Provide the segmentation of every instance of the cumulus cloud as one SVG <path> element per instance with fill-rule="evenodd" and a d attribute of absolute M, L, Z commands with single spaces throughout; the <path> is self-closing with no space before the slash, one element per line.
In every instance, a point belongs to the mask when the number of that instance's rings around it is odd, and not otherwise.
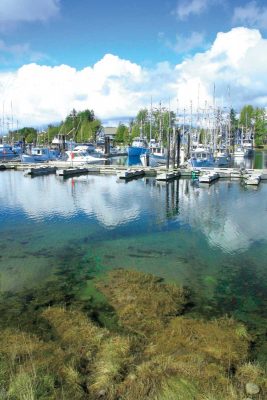
<path fill-rule="evenodd" d="M 263 39 L 259 31 L 241 27 L 235 28 L 226 33 L 218 33 L 216 38 L 210 49 L 203 53 L 199 53 L 176 66 L 179 77 L 176 83 L 180 96 L 188 101 L 197 97 L 197 88 L 201 88 L 200 95 L 211 102 L 212 88 L 214 83 L 216 86 L 216 93 L 218 97 L 226 96 L 227 89 L 230 85 L 232 96 L 232 102 L 235 107 L 240 107 L 246 103 L 251 103 L 256 105 L 265 106 L 267 98 L 266 94 L 267 82 L 266 72 L 267 54 L 267 40 Z"/>
<path fill-rule="evenodd" d="M 207 9 L 211 1 L 212 0 L 194 0 L 186 1 L 188 0 L 183 0 L 178 2 L 176 10 L 176 14 L 179 19 L 183 20 L 189 17 L 190 15 L 195 14 L 197 15 L 200 14 Z"/>
<path fill-rule="evenodd" d="M 43 21 L 55 16 L 59 13 L 60 4 L 60 0 L 0 0 L 0 22 L 15 22 L 24 21 L 29 22 L 38 20 Z"/>
<path fill-rule="evenodd" d="M 94 109 L 97 116 L 104 120 L 120 120 L 134 116 L 140 108 L 149 107 L 151 95 L 154 104 L 158 104 L 160 100 L 168 106 L 169 97 L 175 110 L 179 98 L 179 104 L 189 107 L 191 100 L 196 107 L 199 96 L 200 105 L 206 103 L 212 104 L 213 85 L 216 84 L 216 98 L 227 97 L 228 86 L 231 88 L 232 105 L 237 109 L 247 103 L 259 106 L 265 106 L 267 101 L 267 77 L 266 73 L 267 57 L 267 39 L 263 38 L 258 30 L 245 28 L 235 28 L 225 33 L 218 33 L 214 42 L 207 51 L 197 53 L 192 57 L 188 57 L 181 63 L 173 66 L 167 62 L 158 63 L 153 69 L 148 69 L 130 61 L 122 59 L 115 55 L 107 54 L 93 66 L 78 70 L 67 65 L 60 65 L 55 67 L 33 64 L 25 65 L 14 72 L 6 73 L 0 73 L 0 104 L 5 103 L 5 111 L 8 112 L 7 105 L 12 102 L 14 117 L 19 120 L 21 124 L 30 124 L 39 125 L 63 120 L 71 109 L 83 110 L 87 108 Z"/>
<path fill-rule="evenodd" d="M 267 7 L 263 7 L 259 6 L 258 5 L 256 1 L 252 1 L 246 4 L 247 5 L 237 7 L 234 9 L 233 22 L 235 24 L 245 24 L 246 26 L 266 29 L 267 23 Z"/>

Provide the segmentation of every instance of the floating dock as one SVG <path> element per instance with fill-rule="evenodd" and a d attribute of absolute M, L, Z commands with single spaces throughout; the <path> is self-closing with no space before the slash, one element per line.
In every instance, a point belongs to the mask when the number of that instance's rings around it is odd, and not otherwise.
<path fill-rule="evenodd" d="M 249 175 L 246 179 L 245 177 L 245 184 L 248 185 L 255 185 L 255 186 L 259 185 L 259 184 L 261 180 L 261 175 L 259 174 L 251 174 L 253 175 Z"/>
<path fill-rule="evenodd" d="M 218 174 L 220 179 L 239 179 L 243 181 L 246 181 L 250 175 L 260 175 L 260 180 L 258 182 L 267 180 L 267 169 L 247 169 L 218 167 L 214 168 L 210 167 L 194 168 L 187 168 L 183 167 L 166 170 L 166 167 L 142 167 L 142 173 L 138 173 L 139 176 L 143 175 L 147 177 L 156 177 L 157 180 L 167 181 L 175 178 L 179 176 L 182 178 L 192 178 L 197 179 L 201 176 L 213 172 Z M 34 168 L 34 169 L 43 167 L 45 168 L 52 167 L 56 168 L 56 174 L 60 176 L 70 176 L 88 173 L 89 174 L 106 174 L 121 175 L 122 179 L 128 179 L 137 177 L 136 171 L 141 169 L 132 167 L 120 165 L 107 165 L 91 164 L 85 167 L 85 165 L 77 165 L 74 167 L 63 161 L 58 161 L 58 160 L 35 164 L 27 164 L 12 160 L 13 161 L 1 162 L 0 167 L 3 171 L 12 169 L 25 171 Z"/>
<path fill-rule="evenodd" d="M 66 177 L 75 175 L 89 173 L 88 168 L 70 168 L 66 169 L 60 169 L 56 171 L 56 175 Z"/>
<path fill-rule="evenodd" d="M 143 176 L 145 175 L 145 171 L 142 169 L 128 169 L 124 171 L 119 171 L 117 174 L 118 178 L 121 179 L 130 179 Z"/>
<path fill-rule="evenodd" d="M 218 173 L 214 171 L 210 171 L 209 173 L 205 173 L 205 174 L 199 176 L 199 183 L 207 183 L 209 184 L 219 179 L 219 175 Z"/>
<path fill-rule="evenodd" d="M 179 173 L 175 171 L 169 171 L 171 172 L 165 171 L 167 172 L 163 172 L 158 175 L 157 174 L 156 180 L 159 181 L 167 181 L 177 178 L 179 175 Z"/>
<path fill-rule="evenodd" d="M 25 171 L 25 175 L 37 176 L 42 175 L 46 175 L 54 173 L 56 173 L 56 167 L 44 166 L 40 166 L 42 167 L 34 167 L 30 168 Z"/>

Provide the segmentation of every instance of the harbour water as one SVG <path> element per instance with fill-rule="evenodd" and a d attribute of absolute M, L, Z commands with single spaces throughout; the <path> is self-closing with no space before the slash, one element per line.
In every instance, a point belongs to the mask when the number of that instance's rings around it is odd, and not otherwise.
<path fill-rule="evenodd" d="M 190 314 L 200 317 L 211 318 L 227 314 L 245 323 L 255 338 L 255 357 L 265 364 L 267 359 L 267 346 L 264 341 L 267 330 L 267 267 L 267 183 L 261 182 L 259 187 L 246 187 L 238 180 L 222 180 L 210 186 L 199 186 L 197 182 L 190 179 L 182 179 L 167 183 L 159 183 L 153 178 L 143 178 L 127 182 L 121 181 L 115 176 L 86 175 L 65 179 L 52 175 L 33 178 L 25 177 L 21 171 L 3 171 L 0 175 L 0 200 L 1 204 L 0 223 L 0 277 L 1 299 L 0 324 L 6 326 L 14 324 L 26 325 L 34 310 L 57 302 L 90 301 L 101 315 L 98 296 L 90 284 L 93 277 L 113 268 L 131 268 L 161 276 L 168 281 L 181 283 L 189 288 L 192 301 Z M 265 152 L 254 159 L 267 168 Z M 103 324 L 108 322 L 101 316 Z"/>

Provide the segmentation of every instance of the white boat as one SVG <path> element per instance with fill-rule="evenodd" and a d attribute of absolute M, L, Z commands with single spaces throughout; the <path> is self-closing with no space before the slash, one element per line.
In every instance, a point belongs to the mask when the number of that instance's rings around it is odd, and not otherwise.
<path fill-rule="evenodd" d="M 219 178 L 219 174 L 217 172 L 211 171 L 209 172 L 204 174 L 200 176 L 199 177 L 199 183 L 211 183 Z"/>
<path fill-rule="evenodd" d="M 94 145 L 95 144 L 89 143 L 87 144 L 80 144 L 76 145 L 73 149 L 75 151 L 82 151 L 90 153 L 92 153 L 96 151 L 96 149 Z"/>
<path fill-rule="evenodd" d="M 44 162 L 52 160 L 57 160 L 59 157 L 59 151 L 57 150 L 47 148 L 37 147 L 33 147 L 31 150 L 30 154 L 22 154 L 21 157 L 21 161 L 25 163 L 29 163 Z"/>
<path fill-rule="evenodd" d="M 253 149 L 253 144 L 251 139 L 244 139 L 243 142 L 244 154 L 245 152 L 244 157 L 252 157 L 253 155 L 254 150 Z"/>
<path fill-rule="evenodd" d="M 52 141 L 52 145 L 56 146 L 60 148 L 63 148 L 63 146 L 65 150 L 70 150 L 74 149 L 74 147 L 78 144 L 72 140 L 68 140 L 62 139 L 66 136 L 61 134 L 56 136 L 55 136 Z"/>
<path fill-rule="evenodd" d="M 7 144 L 0 144 L 0 159 L 5 159 L 14 158 L 16 155 L 17 154 L 13 151 L 12 146 L 11 146 Z"/>
<path fill-rule="evenodd" d="M 245 156 L 245 152 L 243 147 L 239 146 L 237 147 L 236 148 L 234 152 L 233 155 L 235 158 L 243 158 Z"/>
<path fill-rule="evenodd" d="M 63 161 L 69 162 L 73 164 L 80 164 L 97 163 L 101 163 L 107 159 L 103 158 L 102 158 L 100 154 L 96 153 L 91 153 L 91 154 L 86 151 L 80 150 L 73 150 L 69 151 L 66 151 L 65 154 L 65 158 L 67 158 Z"/>

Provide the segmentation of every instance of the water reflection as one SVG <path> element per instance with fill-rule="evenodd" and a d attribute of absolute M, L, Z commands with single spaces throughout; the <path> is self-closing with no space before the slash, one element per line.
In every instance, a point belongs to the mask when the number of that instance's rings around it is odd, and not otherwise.
<path fill-rule="evenodd" d="M 47 287 L 62 287 L 62 277 L 71 276 L 71 280 L 64 288 L 63 299 L 77 291 L 76 284 L 82 286 L 86 276 L 117 267 L 132 268 L 152 273 L 173 281 L 177 281 L 190 287 L 196 310 L 202 315 L 214 316 L 228 313 L 252 327 L 264 337 L 267 325 L 266 315 L 267 297 L 267 271 L 266 267 L 267 249 L 267 183 L 261 182 L 256 191 L 246 187 L 238 180 L 221 180 L 211 185 L 201 185 L 190 179 L 177 179 L 168 183 L 158 182 L 153 178 L 142 178 L 126 183 L 115 176 L 89 175 L 76 176 L 65 180 L 54 175 L 41 176 L 31 180 L 18 171 L 5 171 L 1 173 L 0 198 L 1 207 L 0 220 L 0 292 L 13 293 L 43 284 L 47 294 Z"/>
<path fill-rule="evenodd" d="M 174 180 L 168 183 L 157 183 L 154 178 L 143 178 L 126 183 L 120 181 L 114 176 L 85 175 L 64 180 L 54 176 L 39 177 L 33 180 L 25 177 L 19 172 L 6 172 L 1 175 L 2 181 L 0 192 L 0 198 L 2 209 L 0 220 L 25 213 L 27 218 L 35 221 L 51 223 L 60 229 L 60 218 L 64 220 L 85 221 L 92 226 L 96 223 L 106 229 L 111 229 L 115 230 L 125 226 L 130 234 L 132 230 L 146 231 L 148 226 L 156 231 L 160 225 L 166 226 L 170 229 L 176 229 L 181 225 L 189 225 L 192 230 L 202 232 L 212 246 L 218 247 L 227 252 L 243 251 L 249 247 L 252 241 L 266 240 L 267 212 L 267 186 L 263 181 L 257 190 L 250 190 L 242 185 L 239 180 L 235 181 L 223 180 L 212 185 L 204 185 L 200 186 L 194 181 L 187 179 Z"/>

